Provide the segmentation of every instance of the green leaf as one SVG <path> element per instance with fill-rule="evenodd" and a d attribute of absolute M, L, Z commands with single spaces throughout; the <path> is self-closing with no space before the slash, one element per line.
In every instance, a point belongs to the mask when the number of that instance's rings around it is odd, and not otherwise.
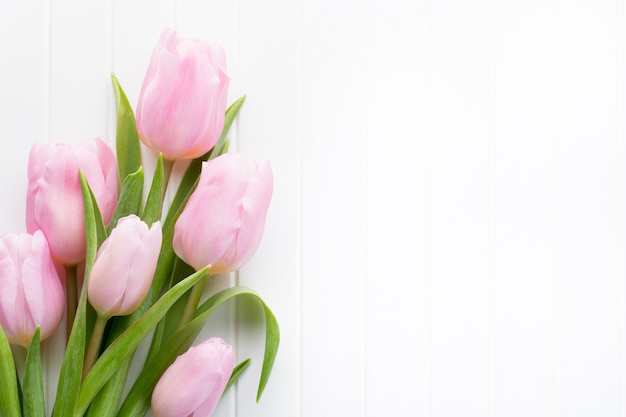
<path fill-rule="evenodd" d="M 124 389 L 129 370 L 132 362 L 133 356 L 131 355 L 124 360 L 116 372 L 107 382 L 92 401 L 87 411 L 86 417 L 112 417 L 116 416 L 119 405 Z"/>
<path fill-rule="evenodd" d="M 124 181 L 119 199 L 114 213 L 108 227 L 108 233 L 110 233 L 117 223 L 120 218 L 133 214 L 138 215 L 141 206 L 143 190 L 144 176 L 143 167 L 139 167 L 137 171 L 127 176 Z"/>
<path fill-rule="evenodd" d="M 177 329 L 182 318 L 191 292 L 187 292 L 170 308 L 164 318 L 160 321 L 155 330 L 147 357 L 148 359 L 153 357 L 159 350 L 163 340 L 169 339 Z M 187 276 L 195 271 L 194 269 L 176 256 L 174 267 L 168 284 L 170 288 L 174 283 L 179 282 L 181 277 Z M 197 287 L 198 283 L 194 288 Z"/>
<path fill-rule="evenodd" d="M 5 417 L 21 417 L 21 413 L 16 369 L 10 346 L 2 327 L 0 325 L 0 416 Z"/>
<path fill-rule="evenodd" d="M 174 303 L 199 280 L 205 277 L 210 267 L 205 267 L 182 281 L 173 287 L 156 302 L 149 310 L 111 344 L 102 354 L 84 380 L 81 389 L 76 411 L 76 415 L 83 415 L 92 400 L 108 380 L 119 368 L 127 357 L 133 353 L 141 342 L 151 331 Z"/>
<path fill-rule="evenodd" d="M 174 231 L 174 224 L 169 225 L 171 226 L 163 230 L 162 244 L 150 292 L 153 299 L 149 300 L 150 304 L 154 304 L 157 300 L 163 290 L 165 284 L 171 275 L 176 256 L 172 246 Z"/>
<path fill-rule="evenodd" d="M 40 343 L 40 328 L 37 327 L 30 344 L 27 353 L 23 386 L 23 417 L 45 417 L 45 406 L 43 381 L 41 364 Z"/>
<path fill-rule="evenodd" d="M 141 165 L 141 154 L 134 114 L 126 96 L 115 75 L 111 74 L 112 82 L 116 101 L 117 117 L 116 148 L 118 163 L 119 176 L 120 180 L 124 179 L 129 175 L 137 171 Z"/>
<path fill-rule="evenodd" d="M 144 210 L 141 217 L 144 222 L 150 226 L 161 218 L 161 214 L 165 190 L 165 184 L 163 160 L 162 154 L 159 155 L 153 179 Z"/>
<path fill-rule="evenodd" d="M 277 352 L 280 338 L 278 324 L 274 315 L 269 308 L 259 296 L 251 290 L 243 287 L 234 287 L 220 291 L 205 301 L 198 309 L 194 319 L 174 334 L 168 341 L 164 343 L 160 350 L 152 359 L 147 361 L 142 371 L 130 391 L 119 412 L 118 417 L 143 417 L 150 406 L 150 400 L 152 392 L 160 377 L 176 358 L 187 350 L 192 344 L 213 311 L 221 305 L 234 297 L 243 296 L 251 296 L 261 304 L 264 310 L 266 322 L 266 338 L 264 359 L 257 397 L 259 399 L 268 381 Z"/>
<path fill-rule="evenodd" d="M 224 393 L 227 392 L 230 387 L 236 383 L 239 378 L 243 374 L 250 364 L 252 359 L 248 358 L 247 359 L 243 361 L 236 366 L 235 367 L 224 390 Z"/>
<path fill-rule="evenodd" d="M 93 257 L 94 263 L 97 250 L 103 242 L 107 237 L 107 231 L 104 224 L 100 209 L 99 209 L 97 201 L 93 192 L 85 180 L 85 184 L 91 198 L 91 204 L 93 211 L 93 219 L 95 224 L 96 238 L 95 253 L 94 251 Z M 90 266 L 93 266 L 93 262 Z"/>
<path fill-rule="evenodd" d="M 133 358 L 134 354 L 131 354 L 121 363 L 118 370 L 109 380 L 99 392 L 94 399 L 88 409 L 87 415 L 95 417 L 112 417 L 116 415 L 120 404 Z M 111 325 L 111 329 L 108 336 L 108 341 L 105 345 L 107 347 L 114 341 L 146 312 L 149 306 L 145 300 L 136 311 L 129 315 L 118 317 L 113 317 L 110 321 Z"/>
<path fill-rule="evenodd" d="M 221 291 L 211 297 L 200 306 L 196 313 L 196 317 L 190 324 L 197 319 L 200 319 L 203 323 L 212 312 L 220 305 L 232 298 L 238 296 L 245 295 L 254 297 L 261 305 L 264 311 L 266 322 L 266 335 L 264 359 L 257 394 L 257 401 L 259 401 L 269 379 L 271 373 L 278 349 L 280 340 L 280 333 L 278 323 L 272 311 L 265 303 L 260 296 L 251 290 L 244 287 L 233 287 Z"/>
<path fill-rule="evenodd" d="M 85 277 L 74 321 L 69 338 L 65 355 L 63 359 L 53 414 L 54 417 L 74 417 L 80 389 L 86 340 L 86 316 L 88 279 L 95 260 L 98 244 L 98 229 L 104 229 L 95 200 L 83 173 L 81 171 L 80 178 L 85 216 L 86 246 Z M 97 213 L 100 221 L 96 221 Z"/>

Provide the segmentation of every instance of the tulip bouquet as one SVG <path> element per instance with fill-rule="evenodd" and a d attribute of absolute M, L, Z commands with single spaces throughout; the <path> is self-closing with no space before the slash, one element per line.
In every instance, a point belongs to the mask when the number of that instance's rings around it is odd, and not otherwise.
<path fill-rule="evenodd" d="M 27 233 L 0 236 L 0 417 L 43 417 L 51 412 L 54 417 L 97 416 L 144 416 L 150 408 L 156 417 L 211 415 L 224 391 L 241 375 L 251 360 L 235 363 L 233 348 L 216 336 L 193 345 L 210 314 L 227 301 L 242 296 L 256 300 L 263 308 L 266 327 L 265 352 L 257 396 L 258 401 L 267 383 L 278 348 L 279 332 L 276 318 L 260 297 L 251 290 L 235 285 L 203 298 L 203 287 L 213 274 L 238 270 L 252 256 L 260 242 L 272 191 L 272 173 L 269 163 L 250 160 L 228 151 L 227 133 L 243 102 L 243 97 L 226 109 L 229 80 L 224 52 L 218 45 L 195 39 L 179 38 L 173 30 L 165 29 L 152 55 L 134 114 L 116 78 L 112 76 L 117 110 L 116 154 L 99 138 L 75 144 L 36 144 L 29 156 L 26 214 Z M 55 333 L 64 317 L 67 324 L 66 341 L 53 408 L 46 411 L 40 342 Z M 145 196 L 141 141 L 157 162 Z M 169 179 L 174 161 L 186 161 L 186 170 L 176 182 Z M 136 378 L 128 376 L 132 361 L 143 361 L 143 367 Z M 134 355 L 143 340 L 149 348 L 144 355 Z M 20 362 L 14 353 L 24 348 L 27 356 Z M 171 201 L 166 204 L 166 189 Z"/>

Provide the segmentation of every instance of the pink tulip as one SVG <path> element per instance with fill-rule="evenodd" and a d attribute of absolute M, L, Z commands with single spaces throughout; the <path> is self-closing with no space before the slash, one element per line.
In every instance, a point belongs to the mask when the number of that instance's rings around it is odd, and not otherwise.
<path fill-rule="evenodd" d="M 263 233 L 266 216 L 272 193 L 273 185 L 272 171 L 268 162 L 258 162 L 246 159 L 237 154 L 227 153 L 203 164 L 198 186 L 189 199 L 175 226 L 173 246 L 177 255 L 197 270 L 211 264 L 211 273 L 227 272 L 238 269 L 250 259 L 258 247 Z"/>
<path fill-rule="evenodd" d="M 116 204 L 117 164 L 112 150 L 99 137 L 84 142 L 71 144 L 35 144 L 31 150 L 28 165 L 28 186 L 26 208 L 26 229 L 31 233 L 38 229 L 42 230 L 49 243 L 53 258 L 59 263 L 70 265 L 78 263 L 85 258 L 85 231 L 83 202 L 78 170 L 82 170 L 95 196 L 105 223 L 111 219 Z"/>
<path fill-rule="evenodd" d="M 88 299 L 100 316 L 108 317 L 122 315 L 127 315 L 135 311 L 145 298 L 150 287 L 157 263 L 162 241 L 161 224 L 157 222 L 150 228 L 135 215 L 131 215 L 120 219 L 108 238 L 103 243 L 97 253 L 96 260 L 91 272 L 88 285 Z"/>
<path fill-rule="evenodd" d="M 230 79 L 226 73 L 226 60 L 224 50 L 217 44 L 191 38 L 178 38 L 174 30 L 168 28 L 162 32 L 158 45 L 154 49 L 139 96 L 136 114 L 136 122 L 139 136 L 145 145 L 171 160 L 196 158 L 206 153 L 214 146 L 222 131 L 223 127 Z"/>
<path fill-rule="evenodd" d="M 162 375 L 153 392 L 152 399 L 152 409 L 155 417 L 209 417 L 215 409 L 221 397 L 234 368 L 234 354 L 232 348 L 221 339 L 213 337 L 196 346 L 191 348 L 177 359 Z"/>
<path fill-rule="evenodd" d="M 27 347 L 37 327 L 40 326 L 40 339 L 42 340 L 52 335 L 60 323 L 63 316 L 65 299 L 63 287 L 50 254 L 48 243 L 42 231 L 35 231 L 34 235 L 26 234 L 8 234 L 0 237 L 0 324 L 10 343 L 21 345 Z"/>

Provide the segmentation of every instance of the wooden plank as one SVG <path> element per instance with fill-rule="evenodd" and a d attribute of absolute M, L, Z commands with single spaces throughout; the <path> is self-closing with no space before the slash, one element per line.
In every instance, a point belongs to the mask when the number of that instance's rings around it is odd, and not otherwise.
<path fill-rule="evenodd" d="M 558 246 L 557 250 L 558 274 L 558 396 L 561 415 L 592 414 L 611 416 L 620 414 L 619 364 L 620 356 L 619 333 L 620 291 L 621 285 L 619 243 L 619 168 L 617 124 L 617 104 L 616 1 L 593 2 L 586 1 L 574 3 L 559 2 L 556 12 L 557 41 L 558 117 Z"/>
<path fill-rule="evenodd" d="M 6 81 L 0 96 L 0 131 L 2 131 L 2 152 L 0 152 L 0 166 L 2 170 L 0 177 L 0 190 L 5 197 L 0 218 L 0 234 L 21 232 L 25 230 L 25 215 L 28 157 L 32 144 L 36 142 L 45 142 L 48 138 L 48 51 L 47 36 L 48 16 L 44 1 L 37 1 L 26 4 L 5 2 L 0 2 L 0 36 L 7 41 L 3 42 L 5 59 L 0 67 L 0 78 Z"/>
<path fill-rule="evenodd" d="M 496 415 L 525 416 L 555 416 L 557 411 L 556 348 L 556 305 L 557 261 L 555 257 L 557 244 L 557 133 L 555 34 L 552 2 L 496 2 L 493 14 L 495 23 L 494 47 L 496 182 L 496 247 L 497 265 L 496 354 L 495 405 Z"/>
<path fill-rule="evenodd" d="M 429 415 L 430 335 L 429 267 L 430 223 L 429 145 L 428 112 L 429 95 L 428 38 L 428 8 L 425 2 L 392 2 L 368 1 L 365 6 L 363 66 L 364 116 L 362 122 L 362 133 L 366 142 L 366 257 L 366 279 L 364 283 L 366 300 L 364 355 L 366 359 L 365 376 L 365 415 L 378 416 Z"/>
<path fill-rule="evenodd" d="M 363 413 L 363 396 L 364 360 L 362 348 L 364 340 L 363 324 L 364 304 L 363 284 L 365 275 L 363 252 L 365 247 L 364 224 L 364 190 L 362 106 L 363 94 L 363 69 L 361 64 L 363 3 L 355 0 L 303 2 L 300 15 L 301 35 L 300 129 L 302 164 L 302 306 L 303 312 L 302 339 L 302 415 L 306 417 L 359 415 Z"/>
<path fill-rule="evenodd" d="M 430 284 L 431 368 L 431 415 L 454 415 L 489 416 L 493 408 L 494 343 L 493 316 L 495 295 L 494 282 L 493 197 L 493 159 L 491 71 L 489 2 L 485 1 L 466 3 L 445 1 L 430 3 L 430 111 L 429 116 L 430 182 L 430 244 L 431 280 Z"/>
<path fill-rule="evenodd" d="M 288 417 L 299 417 L 302 397 L 301 378 L 301 333 L 302 329 L 301 266 L 301 151 L 299 91 L 300 74 L 299 69 L 298 4 L 287 0 L 274 0 L 269 2 L 244 1 L 239 3 L 238 22 L 232 23 L 231 13 L 225 11 L 222 19 L 228 24 L 220 30 L 235 30 L 237 34 L 232 53 L 236 67 L 232 67 L 233 84 L 231 92 L 235 97 L 246 94 L 247 98 L 239 117 L 236 150 L 248 158 L 270 161 L 274 176 L 274 190 L 262 242 L 254 257 L 239 271 L 239 283 L 255 290 L 264 298 L 277 317 L 281 330 L 281 345 L 269 383 L 259 403 L 255 402 L 263 355 L 264 328 L 259 316 L 259 309 L 244 301 L 240 303 L 241 325 L 238 330 L 239 354 L 242 358 L 251 357 L 253 361 L 249 369 L 238 385 L 237 415 Z"/>

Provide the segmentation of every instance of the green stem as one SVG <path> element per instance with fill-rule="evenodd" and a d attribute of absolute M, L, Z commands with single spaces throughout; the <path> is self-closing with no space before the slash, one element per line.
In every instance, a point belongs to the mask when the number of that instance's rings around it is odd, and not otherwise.
<path fill-rule="evenodd" d="M 208 277 L 204 277 L 206 278 L 201 279 L 197 284 L 193 286 L 182 317 L 177 327 L 177 331 L 190 322 L 194 317 L 206 283 Z"/>
<path fill-rule="evenodd" d="M 163 189 L 166 190 L 169 183 L 170 178 L 173 167 L 173 166 L 175 162 L 176 161 L 163 158 L 163 166 L 164 182 Z"/>
<path fill-rule="evenodd" d="M 69 340 L 69 336 L 71 332 L 77 308 L 78 301 L 77 280 L 77 265 L 65 265 L 66 281 L 66 321 L 67 325 L 66 336 L 66 340 Z"/>
<path fill-rule="evenodd" d="M 83 367 L 83 380 L 93 366 L 97 359 L 99 354 L 104 332 L 108 318 L 98 315 L 95 322 L 93 331 L 88 348 L 87 350 Z"/>

